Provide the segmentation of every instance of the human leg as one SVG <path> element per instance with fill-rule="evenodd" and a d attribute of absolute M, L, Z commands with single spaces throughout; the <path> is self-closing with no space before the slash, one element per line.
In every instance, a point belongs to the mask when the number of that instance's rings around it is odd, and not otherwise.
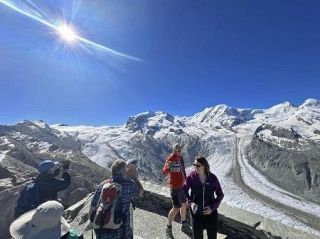
<path fill-rule="evenodd" d="M 186 221 L 186 215 L 187 207 L 187 203 L 185 202 L 181 204 L 180 212 L 181 220 L 182 221 Z"/>
<path fill-rule="evenodd" d="M 166 238 L 169 239 L 174 239 L 172 232 L 172 223 L 175 217 L 179 211 L 181 206 L 181 202 L 180 201 L 178 193 L 177 195 L 177 190 L 173 190 L 175 189 L 171 190 L 172 207 L 168 214 L 168 218 L 166 230 Z"/>
<path fill-rule="evenodd" d="M 217 212 L 213 212 L 209 219 L 208 224 L 207 222 L 206 227 L 208 238 L 209 239 L 217 239 L 218 223 L 218 214 Z"/>
<path fill-rule="evenodd" d="M 172 231 L 172 223 L 176 215 L 179 211 L 179 208 L 175 208 L 173 207 L 169 212 L 168 217 L 168 221 L 166 229 L 166 238 L 169 239 L 174 239 Z"/>
<path fill-rule="evenodd" d="M 179 195 L 178 190 L 174 189 L 172 189 L 170 195 L 171 193 L 172 207 L 170 211 L 169 210 L 168 219 L 168 225 L 171 225 L 175 217 L 179 211 L 181 207 L 181 203 Z"/>
<path fill-rule="evenodd" d="M 196 218 L 193 217 L 192 224 L 192 229 L 193 239 L 203 239 L 203 226 L 201 221 Z"/>
<path fill-rule="evenodd" d="M 176 208 L 175 207 L 171 208 L 171 209 L 168 214 L 168 225 L 172 225 L 172 223 L 175 217 L 179 211 L 180 208 Z"/>

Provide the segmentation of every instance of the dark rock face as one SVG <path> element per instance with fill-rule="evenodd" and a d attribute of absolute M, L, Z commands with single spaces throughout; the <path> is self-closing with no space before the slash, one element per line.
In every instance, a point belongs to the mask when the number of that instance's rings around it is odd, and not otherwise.
<path fill-rule="evenodd" d="M 284 128 L 276 127 L 271 125 L 265 124 L 263 124 L 257 128 L 254 134 L 254 137 L 258 137 L 258 133 L 264 130 L 269 130 L 271 131 L 271 135 L 280 138 L 282 138 L 290 140 L 297 140 L 302 137 L 292 128 L 289 130 Z"/>
<path fill-rule="evenodd" d="M 253 166 L 265 175 L 271 181 L 288 191 L 306 198 L 316 203 L 320 203 L 320 199 L 318 195 L 320 194 L 319 180 L 320 170 L 320 150 L 319 146 L 313 142 L 309 142 L 305 140 L 300 140 L 300 136 L 292 130 L 292 131 L 279 128 L 276 129 L 269 126 L 260 126 L 256 131 L 255 135 L 250 143 L 245 150 L 245 156 Z M 257 135 L 260 131 L 265 129 L 271 130 L 273 136 L 277 136 L 278 142 L 274 142 Z"/>

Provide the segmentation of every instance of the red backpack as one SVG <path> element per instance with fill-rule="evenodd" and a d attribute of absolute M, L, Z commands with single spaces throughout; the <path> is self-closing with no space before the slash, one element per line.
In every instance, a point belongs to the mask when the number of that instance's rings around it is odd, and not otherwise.
<path fill-rule="evenodd" d="M 102 188 L 100 197 L 94 217 L 92 223 L 93 229 L 118 229 L 122 226 L 123 220 L 122 205 L 119 199 L 122 192 L 122 188 L 121 184 L 114 182 L 111 180 L 106 180 Z"/>

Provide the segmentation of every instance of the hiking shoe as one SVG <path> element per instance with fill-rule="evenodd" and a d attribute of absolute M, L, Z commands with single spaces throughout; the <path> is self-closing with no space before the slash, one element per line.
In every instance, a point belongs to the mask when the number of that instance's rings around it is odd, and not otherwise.
<path fill-rule="evenodd" d="M 172 232 L 172 226 L 170 227 L 167 226 L 166 229 L 166 239 L 174 239 Z"/>
<path fill-rule="evenodd" d="M 190 236 L 191 234 L 192 236 L 192 230 L 187 223 L 183 223 L 181 229 L 182 232 Z"/>

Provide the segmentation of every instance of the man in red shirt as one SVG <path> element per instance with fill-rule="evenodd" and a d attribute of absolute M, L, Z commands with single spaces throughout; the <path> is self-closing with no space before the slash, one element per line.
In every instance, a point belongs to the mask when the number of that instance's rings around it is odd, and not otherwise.
<path fill-rule="evenodd" d="M 168 222 L 166 230 L 166 235 L 167 239 L 174 239 L 172 232 L 172 223 L 175 217 L 180 210 L 182 225 L 181 230 L 189 236 L 192 232 L 190 228 L 186 222 L 186 216 L 187 200 L 183 190 L 183 186 L 185 181 L 186 175 L 184 163 L 181 153 L 182 146 L 176 143 L 173 147 L 173 151 L 167 158 L 163 167 L 163 173 L 167 175 L 168 179 L 168 184 L 170 188 L 170 192 L 173 206 L 168 215 Z"/>

